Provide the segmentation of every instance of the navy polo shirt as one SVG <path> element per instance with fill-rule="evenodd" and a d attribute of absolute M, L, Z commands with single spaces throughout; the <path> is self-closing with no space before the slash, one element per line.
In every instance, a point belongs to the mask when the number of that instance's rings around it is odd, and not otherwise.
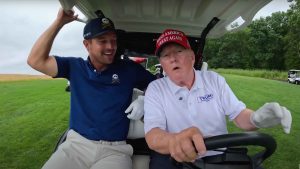
<path fill-rule="evenodd" d="M 101 72 L 94 71 L 94 69 L 90 62 L 81 58 L 69 57 L 60 57 L 56 56 L 58 71 L 56 78 L 66 78 L 70 81 L 71 89 L 70 124 L 70 129 L 74 130 L 86 138 L 92 140 L 120 141 L 126 139 L 129 127 L 129 120 L 126 116 L 125 111 L 131 102 L 132 92 L 133 88 L 145 89 L 151 81 L 155 80 L 155 76 L 146 70 L 140 65 L 128 60 L 119 60 L 109 65 L 107 69 Z"/>

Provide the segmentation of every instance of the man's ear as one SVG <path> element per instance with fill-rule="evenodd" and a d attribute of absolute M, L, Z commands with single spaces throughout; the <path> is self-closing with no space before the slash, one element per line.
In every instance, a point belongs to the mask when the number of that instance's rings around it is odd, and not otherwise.
<path fill-rule="evenodd" d="M 87 50 L 89 51 L 90 40 L 88 40 L 84 39 L 83 42 L 84 45 Z"/>
<path fill-rule="evenodd" d="M 195 62 L 195 54 L 193 50 L 191 49 L 187 50 L 189 51 L 188 54 L 188 56 L 189 54 L 194 62 Z"/>

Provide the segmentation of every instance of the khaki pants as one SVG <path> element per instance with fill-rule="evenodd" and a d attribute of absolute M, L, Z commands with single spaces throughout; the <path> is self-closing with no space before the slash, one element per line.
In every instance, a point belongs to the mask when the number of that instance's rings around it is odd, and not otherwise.
<path fill-rule="evenodd" d="M 44 165 L 42 169 L 132 169 L 132 162 L 131 157 L 133 153 L 133 149 L 131 145 L 128 144 L 124 141 L 117 142 L 97 141 L 88 140 L 71 129 L 68 133 L 66 141 L 62 144 L 61 144 L 57 150 Z"/>

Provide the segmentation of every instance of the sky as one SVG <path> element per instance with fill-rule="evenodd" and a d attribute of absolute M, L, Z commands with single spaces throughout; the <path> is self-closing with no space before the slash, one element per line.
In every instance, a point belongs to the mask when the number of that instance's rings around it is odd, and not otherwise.
<path fill-rule="evenodd" d="M 60 7 L 59 0 L 9 0 L 11 1 L 0 0 L 0 74 L 41 74 L 28 66 L 26 62 L 28 54 L 29 54 L 32 46 L 37 39 L 48 27 L 54 20 Z M 85 23 L 77 22 L 72 22 L 72 23 L 65 25 L 61 30 L 57 36 L 52 47 L 50 54 L 66 56 L 86 57 L 87 53 L 82 43 L 82 31 Z M 281 11 L 286 11 L 289 7 L 287 0 L 273 0 L 255 15 L 254 19 L 269 16 L 274 12 Z"/>

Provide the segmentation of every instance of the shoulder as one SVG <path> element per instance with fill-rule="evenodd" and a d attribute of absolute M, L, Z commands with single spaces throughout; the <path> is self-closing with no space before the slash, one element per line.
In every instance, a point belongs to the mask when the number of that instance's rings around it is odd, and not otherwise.
<path fill-rule="evenodd" d="M 140 67 L 143 68 L 142 66 L 136 63 L 131 60 L 126 60 L 121 59 L 117 60 L 112 64 L 119 68 L 135 69 L 140 68 Z"/>
<path fill-rule="evenodd" d="M 226 82 L 225 78 L 219 74 L 213 71 L 196 71 L 197 75 L 197 79 L 198 77 L 202 83 L 206 86 L 211 86 L 212 88 L 212 86 L 216 87 L 219 86 L 219 87 L 224 85 Z"/>
<path fill-rule="evenodd" d="M 149 84 L 148 88 L 150 88 L 157 92 L 158 91 L 160 91 L 166 89 L 167 87 L 168 86 L 166 77 L 162 77 L 164 78 L 160 78 L 153 81 Z"/>
<path fill-rule="evenodd" d="M 213 71 L 196 71 L 197 76 L 202 78 L 206 80 L 213 80 L 224 79 L 224 77 L 217 73 Z"/>
<path fill-rule="evenodd" d="M 201 71 L 197 70 L 196 73 L 198 76 L 209 77 L 216 77 L 221 76 L 219 74 L 213 71 L 208 70 L 206 71 Z"/>
<path fill-rule="evenodd" d="M 113 64 L 120 65 L 136 65 L 136 63 L 129 59 L 118 59 L 116 60 L 115 60 Z"/>

